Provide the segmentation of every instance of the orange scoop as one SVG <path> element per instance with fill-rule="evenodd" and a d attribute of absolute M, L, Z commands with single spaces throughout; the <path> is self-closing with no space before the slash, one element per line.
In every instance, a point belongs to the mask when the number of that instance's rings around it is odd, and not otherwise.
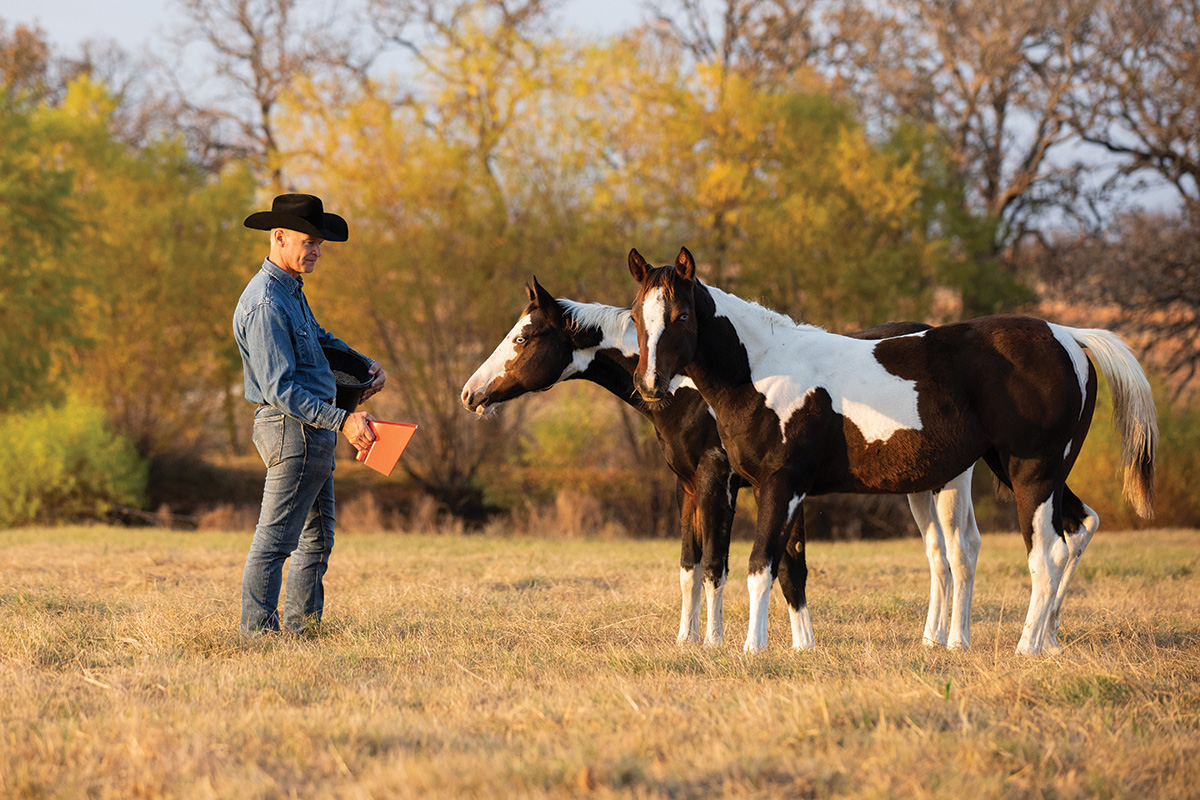
<path fill-rule="evenodd" d="M 386 476 L 390 476 L 403 452 L 417 429 L 417 424 L 380 421 L 368 422 L 376 437 L 367 451 L 358 451 L 357 460 Z"/>

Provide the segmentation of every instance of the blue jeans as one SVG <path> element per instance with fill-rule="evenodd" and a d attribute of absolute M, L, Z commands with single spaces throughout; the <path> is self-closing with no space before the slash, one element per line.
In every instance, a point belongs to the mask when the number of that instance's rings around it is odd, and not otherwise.
<path fill-rule="evenodd" d="M 338 433 L 309 426 L 268 405 L 256 411 L 252 440 L 267 467 L 260 517 L 243 572 L 241 630 L 245 636 L 267 631 L 302 632 L 309 621 L 320 621 L 324 603 L 323 580 L 334 539 L 334 453 Z M 281 621 L 277 607 L 282 581 L 283 563 L 291 555 L 284 612 Z"/>

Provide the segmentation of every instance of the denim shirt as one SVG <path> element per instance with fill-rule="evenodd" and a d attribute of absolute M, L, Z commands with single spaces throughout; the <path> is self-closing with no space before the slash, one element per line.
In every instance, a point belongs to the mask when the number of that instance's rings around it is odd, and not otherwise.
<path fill-rule="evenodd" d="M 318 428 L 340 430 L 348 413 L 332 404 L 336 394 L 336 380 L 321 347 L 328 346 L 353 352 L 344 342 L 325 331 L 316 321 L 302 291 L 303 279 L 293 277 L 268 259 L 247 285 L 238 302 L 233 318 L 233 329 L 243 363 L 245 396 L 250 403 L 271 405 L 288 415 Z"/>

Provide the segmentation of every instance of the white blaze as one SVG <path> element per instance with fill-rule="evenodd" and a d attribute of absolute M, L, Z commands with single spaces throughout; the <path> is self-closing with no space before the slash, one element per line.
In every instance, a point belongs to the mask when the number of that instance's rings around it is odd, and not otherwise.
<path fill-rule="evenodd" d="M 643 302 L 642 308 L 647 350 L 647 363 L 644 375 L 646 380 L 656 384 L 657 359 L 656 354 L 658 344 L 665 330 L 666 324 L 666 303 L 662 287 L 655 287 L 648 293 Z"/>
<path fill-rule="evenodd" d="M 506 366 L 517 354 L 515 340 L 531 321 L 530 315 L 524 315 L 517 322 L 505 338 L 482 365 L 475 372 L 468 380 L 464 386 L 464 393 L 475 393 L 486 389 L 491 383 L 505 374 Z"/>

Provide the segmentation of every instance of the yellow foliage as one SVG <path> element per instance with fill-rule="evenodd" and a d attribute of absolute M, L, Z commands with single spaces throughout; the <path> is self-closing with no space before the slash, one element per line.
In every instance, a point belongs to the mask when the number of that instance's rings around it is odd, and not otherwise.
<path fill-rule="evenodd" d="M 896 165 L 891 158 L 872 148 L 861 129 L 852 130 L 844 128 L 834 148 L 834 166 L 838 174 L 841 187 L 854 199 L 867 219 L 874 221 L 894 220 L 903 223 L 912 212 L 912 208 L 919 195 L 919 178 L 915 173 L 913 162 Z"/>

